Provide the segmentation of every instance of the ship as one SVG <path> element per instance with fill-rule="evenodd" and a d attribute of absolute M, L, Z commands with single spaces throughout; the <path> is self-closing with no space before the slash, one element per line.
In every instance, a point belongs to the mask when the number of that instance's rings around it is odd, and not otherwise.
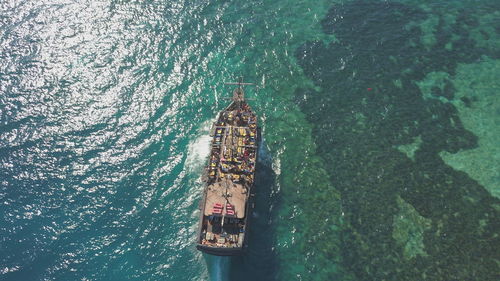
<path fill-rule="evenodd" d="M 225 84 L 237 85 L 233 92 L 230 104 L 218 114 L 217 118 L 210 131 L 211 141 L 210 153 L 204 173 L 204 190 L 200 205 L 200 214 L 198 232 L 196 244 L 197 249 L 208 254 L 220 256 L 231 256 L 244 254 L 248 241 L 249 218 L 254 204 L 253 199 L 253 189 L 255 178 L 260 130 L 258 126 L 257 117 L 246 101 L 243 86 L 253 84 L 240 82 Z"/>

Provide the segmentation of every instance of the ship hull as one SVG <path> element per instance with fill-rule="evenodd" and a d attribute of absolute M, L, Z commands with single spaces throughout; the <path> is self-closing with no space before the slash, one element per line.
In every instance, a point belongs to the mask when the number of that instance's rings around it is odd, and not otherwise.
<path fill-rule="evenodd" d="M 212 138 L 211 151 L 204 177 L 206 183 L 200 205 L 200 214 L 196 245 L 197 249 L 208 254 L 220 256 L 233 256 L 243 254 L 248 246 L 248 234 L 250 218 L 253 209 L 255 172 L 257 167 L 258 146 L 260 142 L 260 130 L 257 124 L 257 118 L 243 98 L 243 91 L 240 87 L 233 92 L 233 101 L 226 109 L 219 113 L 219 117 L 212 127 L 211 134 Z"/>

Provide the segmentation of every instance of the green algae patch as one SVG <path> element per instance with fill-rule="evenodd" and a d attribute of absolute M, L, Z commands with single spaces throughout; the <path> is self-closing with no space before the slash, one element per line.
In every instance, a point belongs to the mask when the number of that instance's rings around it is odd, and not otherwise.
<path fill-rule="evenodd" d="M 417 136 L 412 143 L 408 144 L 395 146 L 395 148 L 402 152 L 406 154 L 408 158 L 414 160 L 414 157 L 415 153 L 419 148 L 422 143 L 422 141 L 421 136 Z"/>
<path fill-rule="evenodd" d="M 415 258 L 418 254 L 424 257 L 428 256 L 424 249 L 423 236 L 424 231 L 429 229 L 431 226 L 431 220 L 423 217 L 418 213 L 412 205 L 406 202 L 399 196 L 396 198 L 399 211 L 394 217 L 393 222 L 393 231 L 392 236 L 396 241 L 397 244 L 403 248 L 403 254 L 405 259 Z"/>
<path fill-rule="evenodd" d="M 396 85 L 396 87 L 401 89 L 403 88 L 401 80 L 397 79 L 393 81 L 395 87 Z"/>
<path fill-rule="evenodd" d="M 483 15 L 479 18 L 477 26 L 471 29 L 471 38 L 476 41 L 478 47 L 489 49 L 498 49 L 498 46 L 500 46 L 500 38 L 498 30 L 499 26 L 498 20 L 500 17 L 500 11 L 496 10 L 491 13 Z"/>
<path fill-rule="evenodd" d="M 423 21 L 421 25 L 422 33 L 421 40 L 422 44 L 428 48 L 430 48 L 435 45 L 437 41 L 435 35 L 439 21 L 439 17 L 435 16 L 430 16 L 427 20 Z"/>
<path fill-rule="evenodd" d="M 456 169 L 467 173 L 487 189 L 494 196 L 500 199 L 500 147 L 497 142 L 500 138 L 500 130 L 497 128 L 500 123 L 500 82 L 498 78 L 500 75 L 500 60 L 491 60 L 489 59 L 479 63 L 459 65 L 453 84 L 457 90 L 456 97 L 452 102 L 457 109 L 461 120 L 466 129 L 473 132 L 478 138 L 478 147 L 470 150 L 462 150 L 457 153 L 441 152 L 440 156 L 446 163 Z"/>
<path fill-rule="evenodd" d="M 449 86 L 449 81 L 450 75 L 446 72 L 438 71 L 440 72 L 431 72 L 427 74 L 425 78 L 421 81 L 415 82 L 419 87 L 424 99 L 437 99 L 443 102 L 447 102 L 446 93 L 450 91 Z"/>

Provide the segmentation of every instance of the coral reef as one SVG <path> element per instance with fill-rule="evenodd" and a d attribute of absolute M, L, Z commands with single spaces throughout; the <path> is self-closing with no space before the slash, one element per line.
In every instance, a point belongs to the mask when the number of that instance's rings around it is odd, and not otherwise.
<path fill-rule="evenodd" d="M 486 12 L 475 4 L 465 7 L 437 7 L 431 12 L 427 9 L 394 2 L 352 1 L 333 6 L 323 21 L 323 31 L 338 38 L 335 42 L 309 41 L 297 49 L 296 56 L 306 75 L 314 81 L 316 88 L 297 91 L 298 103 L 314 127 L 313 132 L 319 155 L 332 183 L 340 193 L 344 222 L 341 226 L 342 240 L 342 265 L 358 280 L 494 280 L 500 261 L 500 226 L 495 221 L 500 214 L 500 201 L 467 174 L 449 167 L 441 158 L 442 153 L 455 153 L 477 148 L 481 143 L 477 136 L 465 128 L 455 104 L 448 101 L 459 99 L 466 104 L 468 100 L 457 93 L 455 79 L 458 65 L 474 63 L 488 57 L 499 58 L 498 49 L 491 44 L 479 44 L 475 35 L 482 30 L 479 18 Z M 309 245 L 318 251 L 329 247 L 330 241 L 319 238 Z M 329 216 L 329 212 L 320 212 L 317 217 Z M 396 218 L 404 215 L 411 223 Z M 315 195 L 320 200 L 328 200 L 321 194 Z M 486 19 L 496 12 L 492 9 Z M 489 26 L 486 32 L 493 37 Z M 499 5 L 488 1 L 488 6 Z"/>

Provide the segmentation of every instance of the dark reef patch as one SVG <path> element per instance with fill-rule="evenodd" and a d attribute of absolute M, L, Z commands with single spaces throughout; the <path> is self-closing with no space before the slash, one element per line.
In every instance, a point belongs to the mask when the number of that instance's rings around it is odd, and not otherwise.
<path fill-rule="evenodd" d="M 466 174 L 455 170 L 445 164 L 438 154 L 444 150 L 451 153 L 477 147 L 477 137 L 463 127 L 455 107 L 438 99 L 425 99 L 415 82 L 423 79 L 428 73 L 441 71 L 454 75 L 458 63 L 473 63 L 485 56 L 498 58 L 498 51 L 477 46 L 468 32 L 479 25 L 474 8 L 456 10 L 456 21 L 445 21 L 445 11 L 433 11 L 439 15 L 435 43 L 430 47 L 421 44 L 422 32 L 416 24 L 425 20 L 431 15 L 420 9 L 397 3 L 368 1 L 354 1 L 332 7 L 322 23 L 324 33 L 333 33 L 338 40 L 328 44 L 321 42 L 307 42 L 297 49 L 296 56 L 305 73 L 321 90 L 304 89 L 297 93 L 297 102 L 314 126 L 315 141 L 333 184 L 340 192 L 343 210 L 345 214 L 342 230 L 342 265 L 359 280 L 495 280 L 500 254 L 499 200 L 493 197 L 480 185 Z M 422 233 L 423 253 L 405 259 L 402 246 L 393 237 L 394 216 L 398 214 L 398 196 L 415 209 L 419 215 L 431 221 L 430 227 Z M 419 136 L 422 141 L 412 160 L 394 147 L 412 143 Z M 443 88 L 433 88 L 432 95 L 453 100 L 455 88 L 447 80 Z M 313 246 L 318 249 L 328 249 L 333 242 L 318 238 Z M 332 216 L 326 213 L 316 214 L 318 218 Z M 472 100 L 461 100 L 470 106 Z"/>

